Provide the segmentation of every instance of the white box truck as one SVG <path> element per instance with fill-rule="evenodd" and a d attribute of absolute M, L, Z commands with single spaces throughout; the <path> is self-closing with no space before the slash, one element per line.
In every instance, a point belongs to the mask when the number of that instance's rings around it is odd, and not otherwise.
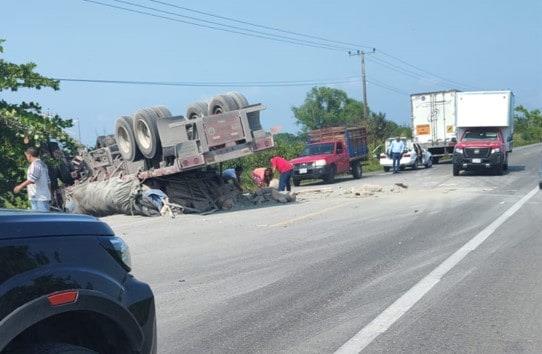
<path fill-rule="evenodd" d="M 411 94 L 411 109 L 412 131 L 413 141 L 418 143 L 432 154 L 433 163 L 437 163 L 442 157 L 452 157 L 454 147 L 456 140 L 456 108 L 457 90 L 443 91 Z"/>
<path fill-rule="evenodd" d="M 461 170 L 493 169 L 499 174 L 503 174 L 508 167 L 509 155 L 512 151 L 513 145 L 514 119 L 513 115 L 514 109 L 514 94 L 510 91 L 479 91 L 475 92 L 458 92 L 457 97 L 457 118 L 456 123 L 457 127 L 458 141 L 455 147 L 453 159 L 453 174 L 458 175 Z"/>

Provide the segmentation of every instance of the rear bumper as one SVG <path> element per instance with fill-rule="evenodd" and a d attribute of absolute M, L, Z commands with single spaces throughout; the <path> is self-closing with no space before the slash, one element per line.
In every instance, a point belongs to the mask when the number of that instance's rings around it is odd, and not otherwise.
<path fill-rule="evenodd" d="M 322 179 L 329 174 L 331 166 L 329 165 L 325 165 L 321 167 L 307 167 L 305 173 L 300 173 L 304 170 L 298 167 L 294 167 L 293 174 L 293 178 L 297 180 L 312 179 Z"/>
<path fill-rule="evenodd" d="M 470 158 L 466 157 L 462 154 L 454 153 L 453 160 L 453 164 L 460 166 L 461 169 L 466 170 L 474 170 L 489 169 L 494 168 L 503 163 L 504 154 L 500 153 L 493 153 L 486 157 L 480 158 Z"/>

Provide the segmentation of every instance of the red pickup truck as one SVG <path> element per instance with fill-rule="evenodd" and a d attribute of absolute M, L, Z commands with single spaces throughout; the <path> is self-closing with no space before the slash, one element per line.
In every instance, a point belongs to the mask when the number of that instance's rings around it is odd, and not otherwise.
<path fill-rule="evenodd" d="M 346 128 L 344 127 L 331 127 L 310 131 L 308 134 L 308 142 L 300 156 L 290 161 L 294 165 L 293 176 L 293 184 L 298 187 L 303 179 L 322 179 L 327 183 L 332 183 L 337 174 L 351 173 L 355 179 L 361 178 L 362 172 L 361 161 L 366 158 L 368 149 L 367 146 L 367 132 L 365 128 L 361 127 Z"/>

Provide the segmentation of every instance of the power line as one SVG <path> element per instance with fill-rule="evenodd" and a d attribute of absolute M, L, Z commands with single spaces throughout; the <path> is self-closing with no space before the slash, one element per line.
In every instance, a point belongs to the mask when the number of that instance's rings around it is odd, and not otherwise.
<path fill-rule="evenodd" d="M 269 33 L 232 25 L 207 20 L 191 16 L 183 15 L 176 12 L 172 12 L 159 9 L 152 7 L 147 6 L 124 0 L 110 0 L 116 2 L 157 12 L 189 19 L 192 20 L 200 21 L 214 25 L 222 26 L 227 28 L 231 28 L 237 30 L 245 31 L 250 33 L 254 33 L 288 40 L 297 41 L 301 43 L 305 43 L 314 45 L 330 47 L 331 48 L 335 48 L 339 50 L 345 50 L 349 48 L 342 46 L 324 44 L 316 42 L 311 41 L 303 40 L 296 38 Z"/>
<path fill-rule="evenodd" d="M 155 0 L 147 0 L 151 2 L 175 8 L 190 12 L 204 15 L 225 20 L 261 28 L 303 37 L 320 40 L 325 42 L 350 46 L 348 47 L 363 48 L 375 48 L 372 46 L 363 45 L 356 43 L 333 40 L 323 37 L 287 30 L 272 26 L 267 26 L 247 21 L 219 15 L 208 12 L 182 6 L 163 1 Z M 431 76 L 435 77 L 452 84 L 469 88 L 473 88 L 473 86 L 448 79 L 440 75 L 431 72 L 414 65 L 398 57 L 382 51 L 378 51 L 383 55 L 389 57 L 398 61 L 405 65 Z M 403 70 L 399 71 L 412 77 L 421 78 L 425 77 L 418 73 L 405 69 L 386 61 L 380 59 L 396 70 Z"/>
<path fill-rule="evenodd" d="M 275 31 L 318 40 L 327 42 L 332 43 L 345 45 L 357 48 L 363 48 L 372 49 L 372 46 L 362 45 L 346 42 L 334 40 L 329 39 L 324 37 L 306 34 L 298 32 L 287 30 L 282 29 L 277 27 L 269 26 L 262 25 L 247 21 L 219 15 L 178 5 L 162 1 L 154 0 L 149 0 L 149 1 L 183 10 L 225 20 L 256 27 Z"/>
<path fill-rule="evenodd" d="M 225 28 L 189 21 L 183 20 L 166 16 L 148 12 L 125 7 L 106 3 L 94 0 L 82 0 L 82 1 L 98 5 L 117 9 L 129 12 L 141 14 L 153 17 L 181 23 L 193 25 L 199 27 L 215 30 L 263 39 L 271 40 L 281 42 L 297 45 L 337 51 L 343 51 L 346 49 L 324 44 L 312 44 L 313 42 L 295 39 L 291 40 L 280 38 L 273 34 L 263 35 L 259 34 L 254 31 L 246 30 L 241 30 L 229 29 L 233 27 L 221 24 L 218 25 L 227 27 Z M 168 14 L 169 12 L 156 9 L 155 11 Z M 188 17 L 179 14 L 171 13 L 170 14 L 181 17 Z M 133 6 L 149 8 L 141 5 L 134 4 Z M 195 18 L 200 21 L 209 23 L 211 21 L 207 21 Z M 112 0 L 114 1 L 121 2 L 120 0 Z"/>
<path fill-rule="evenodd" d="M 169 86 L 192 87 L 285 87 L 308 86 L 344 84 L 349 84 L 358 83 L 357 77 L 351 77 L 342 79 L 328 80 L 310 80 L 288 81 L 273 81 L 251 82 L 181 82 L 159 81 L 147 81 L 125 80 L 106 80 L 98 79 L 76 78 L 63 78 L 61 77 L 52 79 L 63 82 L 78 82 L 91 83 L 114 84 L 139 85 L 158 86 Z"/>
<path fill-rule="evenodd" d="M 394 71 L 405 75 L 415 79 L 419 79 L 423 77 L 422 76 L 418 74 L 411 71 L 406 70 L 400 67 L 378 58 L 371 58 L 370 60 L 379 65 L 387 68 Z"/>
<path fill-rule="evenodd" d="M 392 92 L 402 95 L 410 96 L 410 94 L 398 88 L 382 82 L 383 81 L 381 81 L 371 78 L 372 79 L 367 79 L 367 82 Z"/>
<path fill-rule="evenodd" d="M 468 88 L 477 89 L 477 88 L 471 85 L 462 83 L 452 80 L 446 78 L 437 74 L 431 72 L 421 68 L 406 61 L 396 56 L 390 54 L 381 50 L 378 52 L 383 55 L 393 59 L 419 71 L 448 82 L 456 85 L 461 86 Z"/>

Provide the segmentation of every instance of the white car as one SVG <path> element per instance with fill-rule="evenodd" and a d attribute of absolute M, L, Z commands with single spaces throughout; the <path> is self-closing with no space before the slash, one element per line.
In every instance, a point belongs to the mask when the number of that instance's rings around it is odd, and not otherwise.
<path fill-rule="evenodd" d="M 405 144 L 406 148 L 401 158 L 400 163 L 400 169 L 403 170 L 407 167 L 411 167 L 412 169 L 416 169 L 423 166 L 426 168 L 432 167 L 432 163 L 431 154 L 429 151 L 425 150 L 418 144 L 406 139 L 402 139 Z M 384 153 L 381 153 L 379 161 L 385 172 L 389 172 L 393 166 L 393 161 L 391 157 Z M 393 139 L 391 138 L 386 141 L 386 151 L 388 151 L 390 143 Z"/>

